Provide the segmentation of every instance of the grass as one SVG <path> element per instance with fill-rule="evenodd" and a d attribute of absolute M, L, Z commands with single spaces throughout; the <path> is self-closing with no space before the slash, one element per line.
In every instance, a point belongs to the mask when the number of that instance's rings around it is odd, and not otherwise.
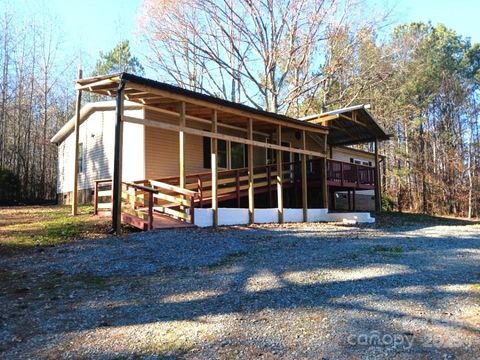
<path fill-rule="evenodd" d="M 372 254 L 379 254 L 391 256 L 398 256 L 402 254 L 404 249 L 400 246 L 389 247 L 381 245 L 376 245 L 371 248 L 369 252 Z"/>
<path fill-rule="evenodd" d="M 219 261 L 215 263 L 209 265 L 206 267 L 210 270 L 215 270 L 230 266 L 241 259 L 242 258 L 249 254 L 248 253 L 244 251 L 241 251 L 229 254 L 228 254 Z"/>
<path fill-rule="evenodd" d="M 105 236 L 109 223 L 109 218 L 101 218 L 93 216 L 93 210 L 92 206 L 79 206 L 79 215 L 75 217 L 71 216 L 69 206 L 18 206 L 14 207 L 0 207 L 0 251 L 8 251 L 38 247 L 49 246 L 53 246 L 71 241 L 80 238 L 92 239 Z"/>
<path fill-rule="evenodd" d="M 375 213 L 374 216 L 376 220 L 376 226 L 383 228 L 387 228 L 403 226 L 417 226 L 458 225 L 476 225 L 480 224 L 480 221 L 476 220 L 470 220 L 462 218 L 458 218 L 443 216 L 437 216 L 424 214 L 412 213 L 388 212 L 383 212 L 379 213 Z"/>

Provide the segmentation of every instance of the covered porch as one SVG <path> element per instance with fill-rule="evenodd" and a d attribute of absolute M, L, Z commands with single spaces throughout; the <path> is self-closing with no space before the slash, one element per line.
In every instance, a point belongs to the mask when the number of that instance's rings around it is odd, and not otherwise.
<path fill-rule="evenodd" d="M 328 129 L 324 126 L 267 112 L 125 73 L 77 80 L 78 100 L 83 91 L 116 97 L 115 145 L 113 177 L 97 181 L 95 187 L 95 212 L 112 215 L 112 231 L 119 233 L 122 220 L 145 230 L 160 227 L 172 219 L 177 223 L 200 225 L 199 217 L 203 217 L 208 224 L 215 226 L 226 222 L 221 219 L 227 211 L 239 209 L 246 223 L 262 222 L 262 217 L 267 211 L 269 222 L 279 222 L 290 221 L 289 212 L 294 209 L 296 221 L 313 221 L 319 217 L 314 214 L 326 212 L 328 207 L 327 174 Z M 177 175 L 173 176 L 140 179 L 128 182 L 122 181 L 122 141 L 127 134 L 123 134 L 123 124 L 128 122 L 145 126 L 145 130 L 158 129 L 176 134 L 178 147 Z M 209 172 L 190 172 L 188 165 L 189 158 L 198 155 L 188 151 L 191 137 L 209 139 Z M 243 145 L 245 152 L 245 166 L 233 169 L 218 168 L 223 156 L 219 147 L 220 142 Z M 146 111 L 143 118 L 126 116 L 123 110 L 125 101 L 131 101 L 142 105 Z M 256 167 L 258 148 L 266 155 L 265 164 Z M 75 198 L 72 206 L 75 213 L 76 205 Z"/>

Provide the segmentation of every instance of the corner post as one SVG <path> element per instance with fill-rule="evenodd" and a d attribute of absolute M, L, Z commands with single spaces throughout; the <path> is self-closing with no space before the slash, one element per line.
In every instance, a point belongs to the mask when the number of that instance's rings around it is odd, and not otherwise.
<path fill-rule="evenodd" d="M 254 221 L 254 185 L 253 162 L 253 145 L 248 144 L 248 200 L 249 218 L 249 222 L 251 225 Z M 253 141 L 253 121 L 250 117 L 248 120 L 248 139 Z"/>
<path fill-rule="evenodd" d="M 184 189 L 186 185 L 185 162 L 185 134 L 184 129 L 186 125 L 186 105 L 183 100 L 180 105 L 179 131 L 179 187 Z M 185 208 L 182 204 L 179 209 L 183 212 Z M 182 195 L 180 196 L 183 200 L 186 197 Z M 193 217 L 193 213 L 189 214 Z"/>
<path fill-rule="evenodd" d="M 179 134 L 179 187 L 185 188 L 186 183 L 185 166 L 185 134 L 184 129 L 186 125 L 186 106 L 185 102 L 181 102 L 180 110 L 179 129 L 180 127 Z"/>
<path fill-rule="evenodd" d="M 212 198 L 211 202 L 213 219 L 212 220 L 213 225 L 215 228 L 218 224 L 218 200 L 217 196 L 218 190 L 218 168 L 217 149 L 217 145 L 218 141 L 216 137 L 212 137 L 211 140 L 211 194 Z M 212 109 L 211 133 L 217 134 L 217 111 Z"/>
<path fill-rule="evenodd" d="M 126 81 L 122 79 L 116 92 L 116 113 L 115 132 L 114 136 L 115 140 L 114 151 L 113 187 L 112 196 L 113 201 L 112 212 L 112 231 L 119 235 L 121 234 L 121 214 L 122 192 L 122 170 L 123 136 L 123 125 L 124 105 L 123 94 Z"/>
<path fill-rule="evenodd" d="M 304 222 L 308 222 L 308 195 L 307 190 L 308 192 L 307 173 L 307 154 L 301 154 L 301 160 L 302 194 L 303 219 Z M 302 149 L 306 151 L 306 131 L 302 129 Z"/>
<path fill-rule="evenodd" d="M 327 134 L 325 134 L 324 137 L 324 149 L 325 157 L 321 158 L 320 161 L 321 172 L 321 177 L 320 182 L 321 180 L 322 194 L 322 204 L 323 208 L 328 209 L 328 200 L 329 202 L 328 195 L 328 164 L 327 153 L 328 149 L 327 140 Z M 330 145 L 330 158 L 332 158 L 332 148 Z"/>
<path fill-rule="evenodd" d="M 380 213 L 381 209 L 381 186 L 380 181 L 379 160 L 379 152 L 378 154 L 379 148 L 379 143 L 378 139 L 375 139 L 375 164 L 374 173 L 375 185 L 374 190 L 375 188 L 375 211 Z"/>
<path fill-rule="evenodd" d="M 77 90 L 76 97 L 75 121 L 74 134 L 74 163 L 73 180 L 72 203 L 72 215 L 76 216 L 78 212 L 78 172 L 79 150 L 79 138 L 80 114 L 81 104 L 82 90 Z M 77 80 L 82 79 L 82 69 L 78 70 Z"/>
<path fill-rule="evenodd" d="M 283 197 L 283 180 L 282 157 L 282 151 L 277 149 L 276 156 L 276 160 L 277 166 L 276 170 L 277 176 L 276 175 L 277 195 L 278 222 L 283 224 L 284 220 Z M 282 142 L 282 130 L 281 125 L 277 125 L 277 145 L 281 146 Z"/>

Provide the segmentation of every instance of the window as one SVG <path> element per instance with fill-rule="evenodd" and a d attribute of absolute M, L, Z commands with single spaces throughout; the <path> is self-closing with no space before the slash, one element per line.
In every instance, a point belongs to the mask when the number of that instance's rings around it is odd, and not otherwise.
<path fill-rule="evenodd" d="M 233 169 L 242 168 L 247 166 L 247 149 L 244 144 L 238 143 L 222 140 L 217 140 L 217 151 L 218 167 L 225 169 Z M 207 137 L 203 137 L 203 166 L 207 169 L 211 168 L 211 139 Z"/>
<path fill-rule="evenodd" d="M 231 142 L 230 148 L 231 158 L 231 169 L 233 169 L 244 168 L 246 164 L 245 159 L 246 158 L 245 153 L 245 144 Z"/>
<path fill-rule="evenodd" d="M 228 168 L 227 157 L 227 142 L 224 140 L 217 140 L 217 147 L 218 167 L 221 168 Z"/>
<path fill-rule="evenodd" d="M 78 154 L 79 152 L 78 161 L 78 173 L 83 173 L 84 171 L 84 158 L 83 143 L 79 143 L 78 146 Z"/>
<path fill-rule="evenodd" d="M 224 140 L 217 140 L 217 154 L 218 162 L 217 160 L 218 167 L 223 168 L 227 168 L 227 142 Z M 211 139 L 207 137 L 203 137 L 203 167 L 207 169 L 211 168 Z"/>
<path fill-rule="evenodd" d="M 352 163 L 358 165 L 368 166 L 372 166 L 372 162 L 370 161 L 366 161 L 358 159 L 352 158 L 350 158 L 350 163 Z"/>

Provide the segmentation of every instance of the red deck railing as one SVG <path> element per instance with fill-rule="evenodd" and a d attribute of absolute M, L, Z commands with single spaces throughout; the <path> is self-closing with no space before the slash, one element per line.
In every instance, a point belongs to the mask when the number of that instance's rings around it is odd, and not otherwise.
<path fill-rule="evenodd" d="M 358 165 L 356 164 L 338 161 L 329 159 L 327 162 L 327 181 L 329 186 L 350 187 L 365 189 L 369 189 L 374 187 L 375 183 L 374 168 L 369 166 Z"/>

